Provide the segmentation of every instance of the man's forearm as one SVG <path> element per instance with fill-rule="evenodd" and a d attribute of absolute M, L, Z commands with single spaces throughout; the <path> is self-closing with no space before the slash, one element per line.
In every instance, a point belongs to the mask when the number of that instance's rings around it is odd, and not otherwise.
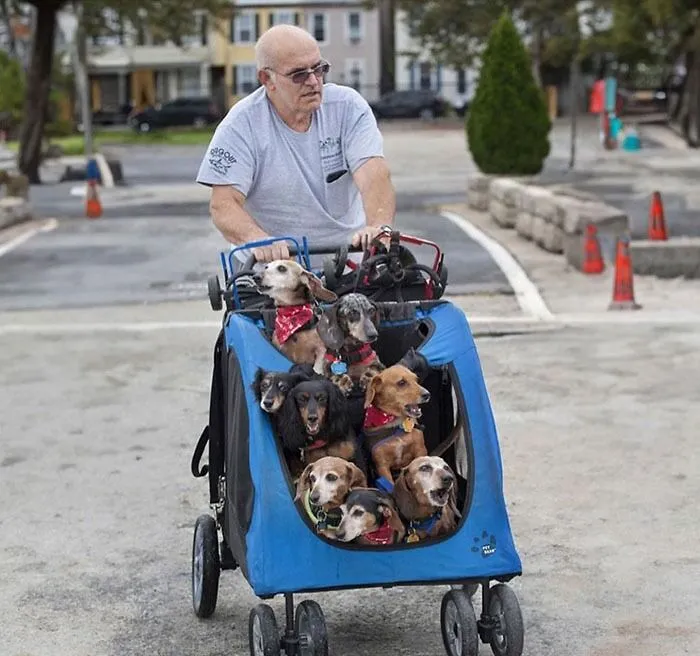
<path fill-rule="evenodd" d="M 360 188 L 367 224 L 371 227 L 378 227 L 384 225 L 393 225 L 396 208 L 395 192 L 389 170 L 383 160 L 368 162 L 361 180 Z"/>
<path fill-rule="evenodd" d="M 256 223 L 233 193 L 217 190 L 212 196 L 210 204 L 210 211 L 214 224 L 226 240 L 234 244 L 239 244 L 264 239 L 268 236 Z"/>

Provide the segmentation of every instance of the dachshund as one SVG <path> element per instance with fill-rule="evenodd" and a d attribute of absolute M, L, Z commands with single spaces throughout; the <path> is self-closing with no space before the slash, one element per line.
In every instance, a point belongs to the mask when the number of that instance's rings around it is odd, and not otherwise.
<path fill-rule="evenodd" d="M 295 363 L 308 363 L 314 365 L 314 370 L 321 375 L 324 371 L 325 346 L 317 331 L 317 318 L 312 305 L 319 300 L 329 302 L 337 301 L 337 295 L 324 287 L 320 279 L 293 260 L 275 260 L 264 265 L 263 269 L 253 274 L 253 279 L 259 291 L 273 300 L 276 308 L 275 325 L 271 342 L 287 357 Z"/>
<path fill-rule="evenodd" d="M 388 545 L 402 542 L 406 533 L 406 528 L 398 513 L 394 500 L 386 493 L 377 489 L 366 489 L 358 488 L 350 491 L 340 508 L 341 512 L 341 520 L 335 534 L 336 540 L 370 546 L 383 545 Z"/>
<path fill-rule="evenodd" d="M 447 534 L 455 529 L 460 515 L 456 505 L 456 481 L 454 473 L 442 458 L 435 456 L 423 456 L 415 459 L 401 471 L 394 486 L 393 495 L 399 511 L 407 526 L 406 542 L 410 543 Z"/>
<path fill-rule="evenodd" d="M 416 422 L 421 416 L 420 404 L 430 401 L 430 392 L 418 384 L 418 378 L 416 374 L 403 365 L 395 364 L 376 374 L 371 380 L 365 395 L 365 415 L 363 425 L 365 444 L 370 453 L 378 479 L 384 479 L 381 485 L 393 485 L 392 471 L 398 471 L 409 464 L 414 458 L 427 455 L 423 432 Z"/>
<path fill-rule="evenodd" d="M 284 449 L 290 456 L 289 465 L 292 475 L 296 477 L 305 466 L 314 462 L 325 456 L 340 457 L 353 463 L 366 473 L 366 465 L 363 453 L 351 425 L 348 410 L 348 400 L 337 386 L 325 377 L 297 384 L 288 395 L 278 414 L 278 430 Z"/>
<path fill-rule="evenodd" d="M 350 293 L 342 297 L 322 314 L 317 330 L 326 347 L 324 375 L 328 376 L 345 391 L 350 392 L 356 383 L 363 392 L 374 375 L 385 368 L 371 345 L 378 339 L 379 313 L 376 304 L 360 293 Z"/>
<path fill-rule="evenodd" d="M 366 487 L 367 483 L 365 474 L 354 464 L 341 458 L 330 456 L 326 456 L 306 466 L 297 483 L 295 502 L 301 501 L 302 506 L 318 532 L 328 538 L 334 538 L 342 517 L 340 506 L 354 487 Z"/>
<path fill-rule="evenodd" d="M 252 386 L 256 400 L 263 412 L 273 415 L 279 411 L 283 404 L 289 391 L 297 384 L 313 377 L 313 370 L 302 365 L 293 365 L 289 372 L 281 372 L 265 370 L 261 367 L 257 369 Z"/>

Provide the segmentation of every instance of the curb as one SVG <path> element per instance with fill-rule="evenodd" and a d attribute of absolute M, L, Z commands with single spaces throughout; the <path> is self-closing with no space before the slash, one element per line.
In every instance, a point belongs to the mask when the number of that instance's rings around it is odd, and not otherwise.
<path fill-rule="evenodd" d="M 25 199 L 17 197 L 4 197 L 0 199 L 0 231 L 31 220 L 34 218 L 30 203 Z"/>
<path fill-rule="evenodd" d="M 630 242 L 630 248 L 633 273 L 643 275 L 653 275 L 659 278 L 682 278 L 696 279 L 700 278 L 700 237 L 672 237 L 664 241 L 635 240 Z"/>

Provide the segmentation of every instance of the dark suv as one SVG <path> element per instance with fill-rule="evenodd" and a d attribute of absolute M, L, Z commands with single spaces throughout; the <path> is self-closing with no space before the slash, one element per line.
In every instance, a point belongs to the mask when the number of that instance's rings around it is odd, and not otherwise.
<path fill-rule="evenodd" d="M 141 132 L 149 132 L 152 128 L 183 126 L 203 127 L 218 122 L 222 117 L 221 113 L 211 99 L 204 97 L 184 97 L 166 103 L 157 108 L 150 107 L 140 112 L 131 115 L 129 121 L 133 128 Z"/>
<path fill-rule="evenodd" d="M 415 118 L 430 119 L 447 115 L 448 109 L 448 103 L 434 91 L 428 90 L 401 90 L 387 93 L 374 102 L 369 103 L 374 113 L 377 118 Z"/>

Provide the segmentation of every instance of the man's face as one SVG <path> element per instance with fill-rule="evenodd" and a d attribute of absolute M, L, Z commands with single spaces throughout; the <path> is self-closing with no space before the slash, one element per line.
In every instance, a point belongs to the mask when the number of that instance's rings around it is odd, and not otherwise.
<path fill-rule="evenodd" d="M 289 111 L 303 113 L 310 113 L 319 108 L 321 104 L 323 87 L 323 73 L 326 62 L 321 58 L 320 51 L 316 45 L 309 44 L 297 49 L 294 53 L 281 58 L 273 72 L 268 71 L 268 91 L 272 97 Z M 309 69 L 314 69 L 315 73 L 308 73 Z"/>

